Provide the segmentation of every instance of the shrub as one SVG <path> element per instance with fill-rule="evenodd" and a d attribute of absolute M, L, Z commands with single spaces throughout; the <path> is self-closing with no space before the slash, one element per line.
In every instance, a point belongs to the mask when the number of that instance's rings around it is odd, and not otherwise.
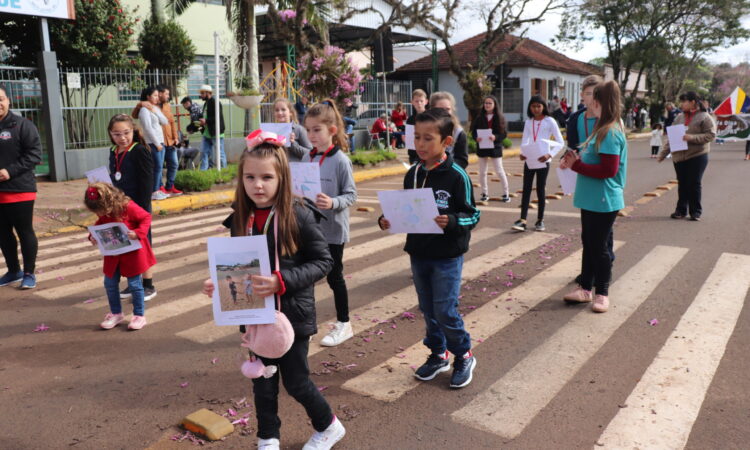
<path fill-rule="evenodd" d="M 476 153 L 478 148 L 478 144 L 473 138 L 469 132 L 467 134 L 468 149 L 469 153 Z M 511 139 L 506 137 L 502 142 L 503 148 L 507 149 L 511 148 L 513 144 Z"/>
<path fill-rule="evenodd" d="M 191 192 L 209 191 L 215 182 L 216 171 L 212 170 L 203 171 L 197 170 L 185 170 L 183 171 L 178 171 L 175 178 L 175 185 L 178 189 Z"/>
<path fill-rule="evenodd" d="M 360 151 L 355 154 L 350 154 L 349 156 L 353 164 L 361 166 L 366 166 L 370 164 L 374 165 L 383 161 L 396 159 L 397 155 L 393 152 L 385 150 L 369 151 Z"/>

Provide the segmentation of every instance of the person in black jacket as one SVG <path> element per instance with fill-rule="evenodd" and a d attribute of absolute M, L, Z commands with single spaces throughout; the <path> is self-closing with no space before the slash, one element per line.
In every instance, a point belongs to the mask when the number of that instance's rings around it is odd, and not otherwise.
<path fill-rule="evenodd" d="M 429 104 L 430 108 L 438 108 L 445 109 L 451 115 L 454 125 L 451 145 L 446 148 L 446 153 L 450 155 L 459 166 L 464 169 L 468 166 L 468 140 L 466 135 L 456 114 L 456 103 L 455 98 L 450 92 L 444 91 L 438 91 L 431 94 Z"/>
<path fill-rule="evenodd" d="M 200 119 L 200 124 L 203 128 L 203 135 L 201 151 L 201 161 L 200 170 L 206 170 L 210 167 L 214 167 L 214 147 L 217 134 L 216 114 L 217 102 L 210 85 L 202 85 L 199 91 L 200 98 L 205 101 L 203 108 L 203 118 Z M 222 108 L 219 102 L 218 106 L 219 116 L 219 122 L 218 133 L 220 140 L 220 159 L 221 167 L 226 167 L 227 163 L 224 144 L 224 136 L 225 126 Z"/>
<path fill-rule="evenodd" d="M 492 161 L 495 171 L 501 182 L 503 191 L 501 201 L 506 203 L 510 202 L 508 180 L 502 163 L 503 149 L 503 141 L 507 136 L 506 121 L 499 109 L 497 98 L 489 94 L 484 100 L 482 112 L 474 120 L 471 126 L 471 134 L 478 144 L 477 155 L 479 159 L 479 180 L 482 194 L 480 201 L 485 202 L 489 201 L 487 175 L 487 166 L 490 159 Z M 483 148 L 482 144 L 486 144 L 476 132 L 480 130 L 491 130 L 492 134 L 489 138 L 492 148 Z"/>
<path fill-rule="evenodd" d="M 433 219 L 444 232 L 433 234 L 408 233 L 404 250 L 410 255 L 412 273 L 420 307 L 426 321 L 426 335 L 423 343 L 432 351 L 427 361 L 415 371 L 415 377 L 421 380 L 431 380 L 441 372 L 449 370 L 449 352 L 454 354 L 454 369 L 450 382 L 451 388 L 461 388 L 470 384 L 476 361 L 471 351 L 471 340 L 458 310 L 458 303 L 464 254 L 468 251 L 471 231 L 479 222 L 480 212 L 475 206 L 471 181 L 468 175 L 446 152 L 446 148 L 452 144 L 454 124 L 451 115 L 441 108 L 432 108 L 416 117 L 415 134 L 415 145 L 421 162 L 412 166 L 404 177 L 404 189 L 430 188 L 434 193 L 439 215 Z M 390 222 L 383 215 L 377 220 L 381 229 L 390 229 Z"/>
<path fill-rule="evenodd" d="M 275 266 L 272 276 L 253 275 L 252 280 L 253 294 L 262 297 L 272 295 L 280 297 L 281 311 L 287 316 L 294 330 L 294 339 L 291 349 L 279 359 L 260 358 L 266 366 L 275 365 L 279 371 L 269 378 L 253 378 L 253 388 L 258 428 L 258 448 L 278 448 L 281 422 L 277 414 L 279 374 L 288 393 L 304 407 L 316 431 L 307 443 L 311 446 L 325 441 L 328 449 L 345 435 L 345 430 L 322 395 L 311 380 L 307 358 L 310 337 L 317 332 L 314 292 L 314 283 L 323 278 L 332 267 L 333 260 L 318 223 L 322 215 L 311 203 L 292 195 L 290 169 L 283 146 L 274 133 L 253 133 L 257 139 L 250 142 L 251 148 L 243 153 L 239 163 L 239 179 L 243 181 L 237 184 L 233 214 L 224 221 L 224 225 L 230 227 L 232 236 L 240 236 L 266 234 L 269 251 L 269 259 Z M 214 287 L 210 279 L 204 283 L 204 293 L 212 295 Z"/>
<path fill-rule="evenodd" d="M 37 189 L 34 167 L 41 162 L 42 151 L 39 134 L 34 124 L 30 121 L 10 111 L 10 99 L 4 86 L 0 85 L 0 248 L 4 257 L 8 271 L 0 279 L 0 287 L 20 281 L 20 289 L 30 289 L 36 287 L 36 279 L 34 273 L 38 247 L 38 241 L 33 228 L 33 212 Z M 17 253 L 18 245 L 14 231 L 20 241 L 24 267 L 21 269 Z"/>
<path fill-rule="evenodd" d="M 415 89 L 412 93 L 412 98 L 411 103 L 413 110 L 412 114 L 406 121 L 406 125 L 414 126 L 415 124 L 416 115 L 425 111 L 427 103 L 427 95 L 425 91 L 421 89 Z M 420 161 L 414 148 L 408 148 L 408 142 L 407 144 L 407 152 L 409 160 L 409 164 L 412 165 Z"/>

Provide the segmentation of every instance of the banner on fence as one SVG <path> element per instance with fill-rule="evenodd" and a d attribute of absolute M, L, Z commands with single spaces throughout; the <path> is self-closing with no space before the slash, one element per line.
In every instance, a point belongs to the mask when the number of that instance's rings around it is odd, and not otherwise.
<path fill-rule="evenodd" d="M 728 98 L 723 101 L 714 111 L 717 119 L 717 138 L 728 140 L 746 140 L 750 139 L 750 100 L 742 89 L 737 87 Z"/>
<path fill-rule="evenodd" d="M 74 0 L 0 0 L 0 13 L 27 15 L 65 19 L 74 19 L 75 15 Z"/>

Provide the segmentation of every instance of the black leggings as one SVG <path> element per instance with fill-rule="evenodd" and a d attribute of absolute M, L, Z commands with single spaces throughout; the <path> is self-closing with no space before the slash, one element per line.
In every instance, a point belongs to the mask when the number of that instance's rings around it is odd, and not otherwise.
<path fill-rule="evenodd" d="M 581 287 L 586 290 L 591 290 L 595 282 L 596 294 L 608 296 L 608 289 L 610 281 L 613 260 L 608 243 L 612 234 L 613 226 L 617 215 L 617 211 L 603 213 L 590 211 L 581 209 L 581 218 L 582 232 L 581 236 L 583 247 L 581 282 Z"/>
<path fill-rule="evenodd" d="M 546 201 L 546 196 L 545 187 L 550 165 L 547 163 L 546 167 L 541 169 L 530 169 L 524 163 L 523 188 L 521 208 L 521 219 L 526 220 L 528 212 L 534 178 L 536 174 L 537 181 L 536 186 L 538 202 L 538 211 L 537 216 L 538 220 L 543 221 Z"/>
<path fill-rule="evenodd" d="M 333 261 L 333 266 L 327 277 L 327 281 L 333 292 L 337 317 L 337 321 L 342 322 L 349 322 L 349 316 L 348 293 L 343 273 L 343 258 L 344 244 L 329 244 L 329 248 Z"/>
<path fill-rule="evenodd" d="M 654 156 L 658 154 L 660 147 L 658 146 L 651 146 L 651 155 Z"/>
<path fill-rule="evenodd" d="M 745 146 L 745 150 L 746 156 L 749 155 L 750 155 L 750 140 L 747 140 Z"/>
<path fill-rule="evenodd" d="M 35 264 L 38 247 L 38 241 L 33 228 L 33 218 L 34 200 L 21 202 L 0 204 L 0 246 L 9 272 L 14 273 L 21 271 L 17 251 L 17 242 L 14 229 L 20 241 L 25 273 L 33 274 L 35 270 Z"/>
<path fill-rule="evenodd" d="M 705 170 L 708 164 L 708 154 L 704 154 L 674 164 L 676 174 L 678 181 L 678 199 L 675 211 L 678 214 L 683 216 L 689 213 L 692 217 L 700 217 L 702 214 L 702 206 L 701 202 L 702 192 L 702 178 Z"/>

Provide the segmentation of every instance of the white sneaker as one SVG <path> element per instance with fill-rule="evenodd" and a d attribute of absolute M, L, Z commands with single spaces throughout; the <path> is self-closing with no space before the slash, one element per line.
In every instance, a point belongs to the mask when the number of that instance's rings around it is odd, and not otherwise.
<path fill-rule="evenodd" d="M 350 322 L 341 322 L 337 321 L 334 325 L 332 330 L 329 333 L 329 334 L 322 339 L 320 344 L 323 346 L 336 346 L 345 341 L 353 337 L 353 332 L 352 327 Z"/>
<path fill-rule="evenodd" d="M 303 447 L 303 450 L 328 450 L 330 449 L 345 436 L 346 430 L 335 415 L 333 421 L 326 430 L 319 432 L 315 432 Z"/>
<path fill-rule="evenodd" d="M 160 191 L 156 191 L 152 193 L 151 199 L 154 200 L 164 200 L 170 197 L 166 194 Z"/>
<path fill-rule="evenodd" d="M 280 443 L 279 439 L 273 438 L 268 439 L 258 439 L 258 450 L 280 450 Z"/>

